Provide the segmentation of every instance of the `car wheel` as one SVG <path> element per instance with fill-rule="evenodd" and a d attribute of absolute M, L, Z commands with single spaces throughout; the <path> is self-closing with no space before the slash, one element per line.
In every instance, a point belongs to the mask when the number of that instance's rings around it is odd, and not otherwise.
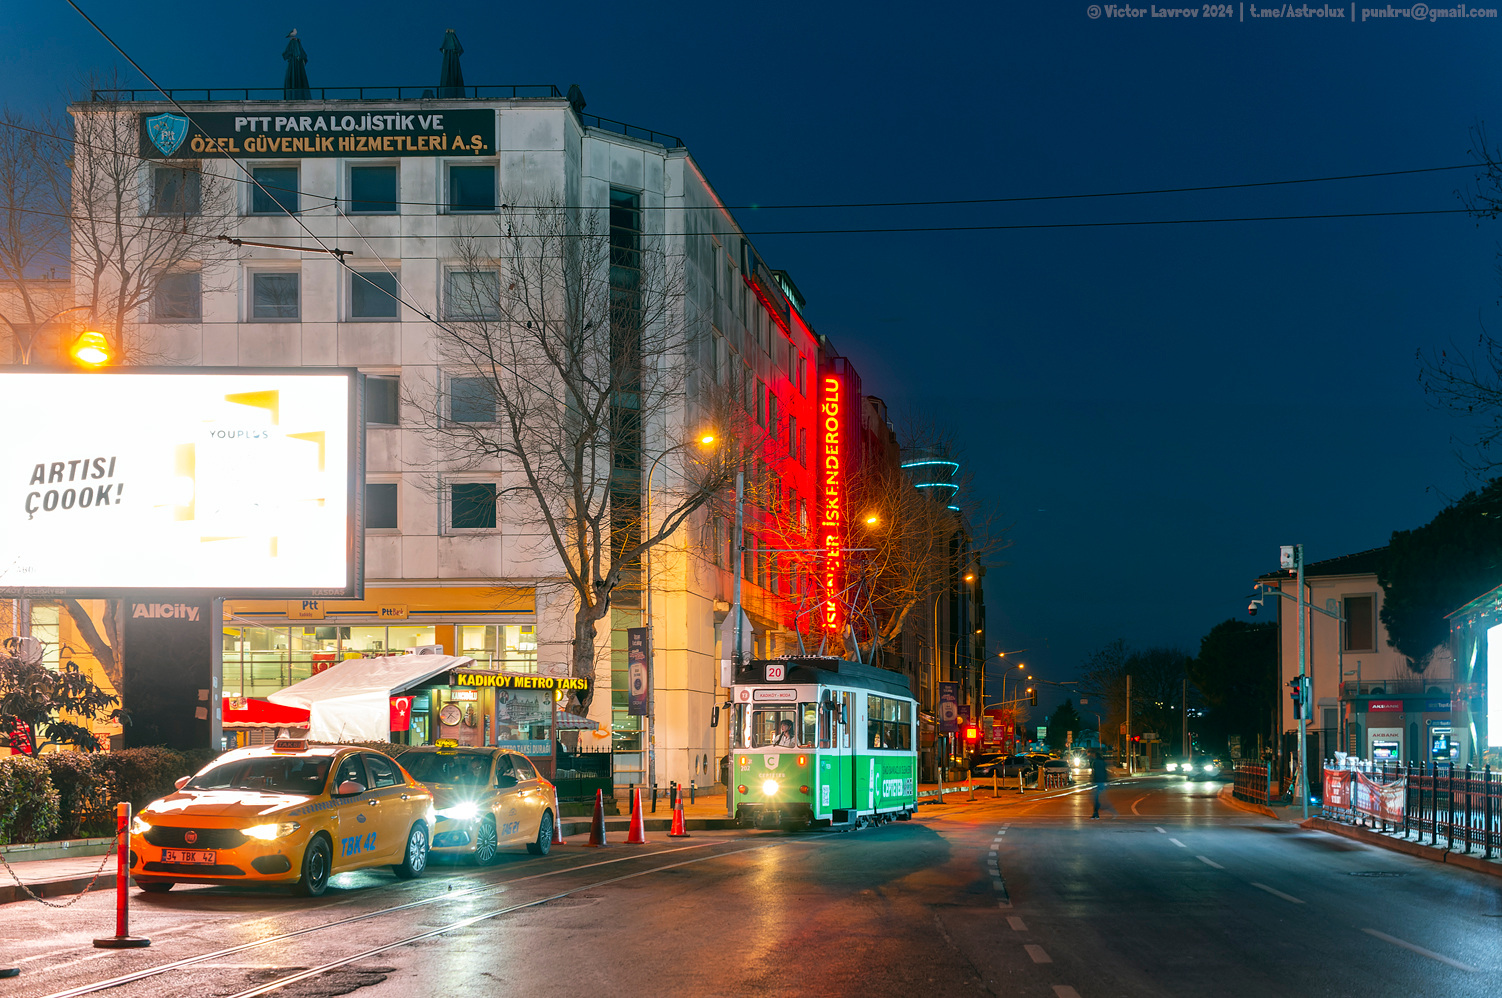
<path fill-rule="evenodd" d="M 321 836 L 315 836 L 309 843 L 305 850 L 301 867 L 301 875 L 297 885 L 297 893 L 306 897 L 317 897 L 322 895 L 327 887 L 331 869 L 331 849 L 327 840 Z"/>
<path fill-rule="evenodd" d="M 137 884 L 143 892 L 150 893 L 167 893 L 175 886 L 175 882 L 165 881 L 154 881 L 152 882 L 138 882 Z"/>
<path fill-rule="evenodd" d="M 393 866 L 395 875 L 403 879 L 413 879 L 422 875 L 427 865 L 429 842 L 428 828 L 425 821 L 417 821 L 409 832 L 403 863 Z"/>
<path fill-rule="evenodd" d="M 537 855 L 547 855 L 550 851 L 552 842 L 554 822 L 551 811 L 545 811 L 540 821 L 537 837 L 535 841 L 527 845 L 528 852 Z"/>
<path fill-rule="evenodd" d="M 496 860 L 498 853 L 498 841 L 496 825 L 493 817 L 489 817 L 482 824 L 476 834 L 476 846 L 473 856 L 474 863 L 479 866 L 489 865 Z"/>

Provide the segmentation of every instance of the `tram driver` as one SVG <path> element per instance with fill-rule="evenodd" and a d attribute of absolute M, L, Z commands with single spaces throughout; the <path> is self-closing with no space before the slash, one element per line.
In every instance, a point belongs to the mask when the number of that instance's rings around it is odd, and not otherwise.
<path fill-rule="evenodd" d="M 794 733 L 794 726 L 792 721 L 784 718 L 780 723 L 778 732 L 771 745 L 777 747 L 796 747 L 798 743 Z"/>

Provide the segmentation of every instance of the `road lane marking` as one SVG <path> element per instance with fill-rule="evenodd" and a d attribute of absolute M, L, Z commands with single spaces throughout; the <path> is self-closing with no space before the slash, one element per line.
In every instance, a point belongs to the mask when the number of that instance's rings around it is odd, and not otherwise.
<path fill-rule="evenodd" d="M 1170 841 L 1177 846 L 1183 848 L 1188 848 L 1185 844 L 1176 838 L 1170 837 L 1169 841 Z"/>
<path fill-rule="evenodd" d="M 1025 944 L 1024 948 L 1034 963 L 1041 964 L 1054 962 L 1040 945 L 1034 944 Z"/>
<path fill-rule="evenodd" d="M 1251 885 L 1268 893 L 1295 904 L 1304 904 L 1305 902 L 1297 898 L 1261 883 L 1252 882 Z"/>
<path fill-rule="evenodd" d="M 1023 932 L 1027 931 L 1024 921 L 1020 916 L 1008 916 L 1008 922 L 1010 926 L 1014 931 Z"/>
<path fill-rule="evenodd" d="M 1150 794 L 1137 799 L 1131 806 L 1132 813 L 1138 816 L 1142 816 L 1137 809 L 1137 805 L 1147 798 Z"/>
<path fill-rule="evenodd" d="M 1213 861 L 1202 855 L 1198 855 L 1196 858 L 1207 865 L 1215 869 L 1224 870 L 1223 866 Z"/>
<path fill-rule="evenodd" d="M 1005 886 L 1004 881 L 1000 879 L 993 879 L 993 889 L 999 891 L 1005 891 Z"/>
<path fill-rule="evenodd" d="M 1056 998 L 1080 998 L 1079 994 L 1073 987 L 1065 985 L 1054 985 L 1053 988 Z"/>
<path fill-rule="evenodd" d="M 1166 830 L 1160 826 L 1155 826 L 1157 832 L 1166 834 Z"/>
<path fill-rule="evenodd" d="M 1468 972 L 1479 972 L 1477 968 L 1426 949 L 1417 945 L 1370 928 L 1362 928 L 1363 932 L 1392 944 L 1437 961 Z"/>

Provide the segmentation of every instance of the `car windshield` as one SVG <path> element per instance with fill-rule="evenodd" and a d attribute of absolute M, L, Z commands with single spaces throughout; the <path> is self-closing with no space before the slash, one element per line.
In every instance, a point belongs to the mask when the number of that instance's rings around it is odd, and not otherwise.
<path fill-rule="evenodd" d="M 328 756 L 314 757 L 273 756 L 238 759 L 218 765 L 195 776 L 183 788 L 187 790 L 243 790 L 312 796 L 323 790 L 332 759 Z"/>
<path fill-rule="evenodd" d="M 474 787 L 487 785 L 491 766 L 491 755 L 487 753 L 464 753 L 442 754 L 434 752 L 410 752 L 403 755 L 400 760 L 404 768 L 419 782 Z"/>

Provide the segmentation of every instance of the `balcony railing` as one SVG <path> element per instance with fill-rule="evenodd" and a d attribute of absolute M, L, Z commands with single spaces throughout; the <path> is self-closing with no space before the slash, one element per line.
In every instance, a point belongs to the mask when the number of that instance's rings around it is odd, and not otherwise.
<path fill-rule="evenodd" d="M 1342 697 L 1347 698 L 1364 695 L 1371 696 L 1422 696 L 1449 697 L 1453 684 L 1450 680 L 1428 680 L 1421 678 L 1405 679 L 1378 679 L 1364 680 L 1360 682 L 1348 681 L 1342 684 Z"/>
<path fill-rule="evenodd" d="M 669 148 L 678 148 L 684 146 L 682 138 L 622 122 L 582 113 L 580 116 L 584 124 L 627 136 L 657 143 Z"/>

